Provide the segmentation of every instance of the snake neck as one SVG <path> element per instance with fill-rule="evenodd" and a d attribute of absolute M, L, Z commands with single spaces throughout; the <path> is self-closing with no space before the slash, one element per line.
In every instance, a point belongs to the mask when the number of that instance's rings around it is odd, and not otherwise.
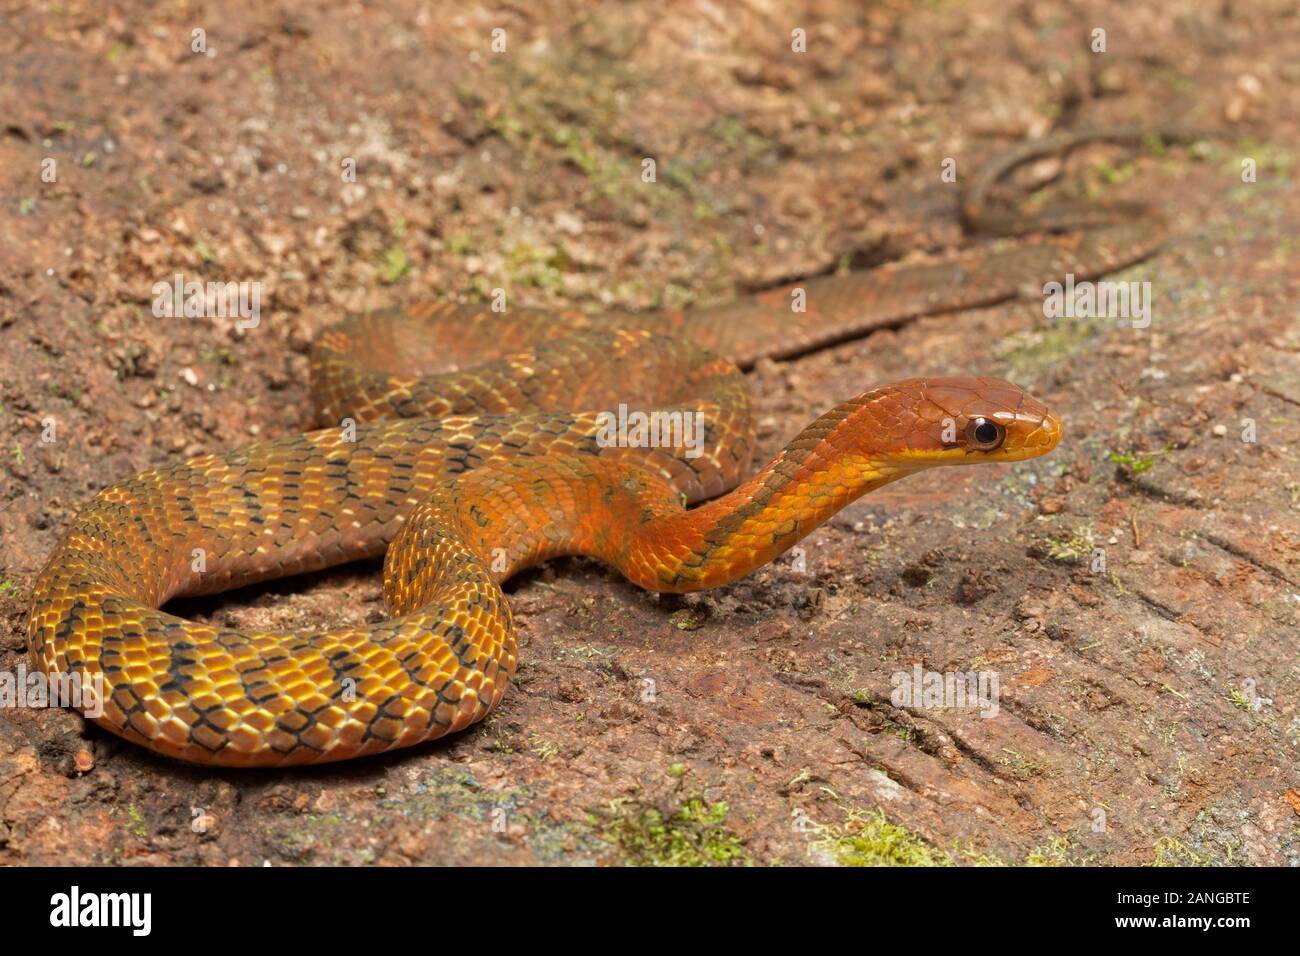
<path fill-rule="evenodd" d="M 500 582 L 526 568 L 560 556 L 581 555 L 603 560 L 640 587 L 663 592 L 690 592 L 730 583 L 777 556 L 860 496 L 908 473 L 886 457 L 860 451 L 864 396 L 831 410 L 806 428 L 761 471 L 726 495 L 687 511 L 679 494 L 665 477 L 624 457 L 570 455 L 494 462 L 471 471 L 439 491 L 408 520 L 389 551 L 388 565 L 407 567 L 400 600 L 390 600 L 390 610 L 398 614 L 433 599 L 440 573 L 426 563 L 407 559 L 434 526 L 434 538 L 462 540 L 491 577 Z"/>
<path fill-rule="evenodd" d="M 861 443 L 850 440 L 861 424 L 862 399 L 836 407 L 808 426 L 760 472 L 726 495 L 694 509 L 639 522 L 631 532 L 626 561 L 618 567 L 632 582 L 649 589 L 679 593 L 711 588 L 737 580 L 783 553 L 850 503 L 869 492 L 910 473 L 882 455 L 874 456 L 859 449 Z"/>

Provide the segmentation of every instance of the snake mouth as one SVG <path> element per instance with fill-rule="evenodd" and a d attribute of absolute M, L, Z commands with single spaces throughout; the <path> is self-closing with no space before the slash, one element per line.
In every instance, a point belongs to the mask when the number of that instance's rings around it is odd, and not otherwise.
<path fill-rule="evenodd" d="M 1019 461 L 1041 456 L 1050 452 L 1058 445 L 1063 435 L 1063 424 L 1061 418 L 1055 412 L 1047 410 L 1035 426 L 1026 431 L 1021 430 L 1015 434 L 1015 442 L 1010 440 L 1000 449 L 991 456 L 996 460 Z"/>

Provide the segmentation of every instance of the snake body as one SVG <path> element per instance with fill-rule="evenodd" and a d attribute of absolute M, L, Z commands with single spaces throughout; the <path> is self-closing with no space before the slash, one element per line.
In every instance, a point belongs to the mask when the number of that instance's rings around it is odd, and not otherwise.
<path fill-rule="evenodd" d="M 787 288 L 713 310 L 597 317 L 433 304 L 356 315 L 320 333 L 312 352 L 314 391 L 323 428 L 144 472 L 108 487 L 83 508 L 37 578 L 28 635 L 31 659 L 44 673 L 103 681 L 101 727 L 162 754 L 202 764 L 257 766 L 329 762 L 405 747 L 459 730 L 486 716 L 503 696 L 516 664 L 516 634 L 500 583 L 520 570 L 559 555 L 593 555 L 644 588 L 682 593 L 729 583 L 777 556 L 847 504 L 885 483 L 933 466 L 1027 459 L 1050 451 L 1060 438 L 1061 422 L 1048 408 L 1010 383 L 988 378 L 912 379 L 869 390 L 814 420 L 758 473 L 746 480 L 755 437 L 741 365 L 796 353 L 922 314 L 993 301 L 1063 272 L 1094 275 L 1146 256 L 1160 241 L 1160 230 L 1119 224 L 1016 248 L 803 282 L 808 310 L 792 313 Z M 390 617 L 377 623 L 318 632 L 247 632 L 189 621 L 159 610 L 171 598 L 211 593 L 385 553 L 384 594 Z M 701 421 L 699 447 L 609 442 L 607 412 L 621 406 Z"/>

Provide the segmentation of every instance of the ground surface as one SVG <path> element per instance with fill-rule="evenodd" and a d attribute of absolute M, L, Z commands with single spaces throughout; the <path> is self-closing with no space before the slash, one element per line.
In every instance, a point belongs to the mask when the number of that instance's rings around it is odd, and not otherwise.
<path fill-rule="evenodd" d="M 802 568 L 788 557 L 735 586 L 684 601 L 658 600 L 585 561 L 558 562 L 513 588 L 524 659 L 515 685 L 492 719 L 453 739 L 375 760 L 305 772 L 216 772 L 158 760 L 62 710 L 0 710 L 0 861 L 32 863 L 522 863 L 899 861 L 1300 864 L 1300 489 L 1296 151 L 1300 20 L 1295 3 L 777 3 L 515 4 L 502 7 L 412 2 L 247 4 L 1 3 L 0 21 L 0 668 L 21 663 L 30 583 L 78 504 L 113 480 L 169 460 L 296 431 L 308 413 L 304 347 L 314 331 L 347 309 L 423 296 L 478 298 L 501 286 L 526 303 L 644 308 L 715 301 L 794 277 L 963 245 L 943 158 L 965 171 L 1015 140 L 1078 124 L 1172 119 L 1231 131 L 1223 142 L 1153 154 L 1098 147 L 1033 172 L 1085 197 L 1152 200 L 1171 217 L 1175 234 L 1162 253 L 1119 277 L 1153 283 L 1152 325 L 1140 331 L 1106 319 L 1045 319 L 1041 294 L 964 315 L 935 317 L 780 365 L 764 364 L 751 376 L 768 455 L 820 410 L 879 381 L 931 372 L 1010 376 L 1061 411 L 1068 435 L 1054 455 L 1025 465 L 916 477 L 863 499 L 806 541 Z M 378 570 L 361 566 L 185 607 L 185 613 L 241 626 L 316 627 L 380 614 Z M 243 334 L 218 321 L 154 318 L 150 288 L 175 275 L 263 283 L 263 324 Z M 996 671 L 1002 684 L 999 713 L 890 705 L 891 675 L 919 664 L 931 671 Z M 640 182 L 642 158 L 656 157 L 658 182 Z M 1107 29 L 1107 52 L 1089 52 L 1092 28 Z M 807 54 L 790 51 L 792 29 L 807 30 Z M 190 51 L 196 27 L 206 29 L 207 55 Z"/>

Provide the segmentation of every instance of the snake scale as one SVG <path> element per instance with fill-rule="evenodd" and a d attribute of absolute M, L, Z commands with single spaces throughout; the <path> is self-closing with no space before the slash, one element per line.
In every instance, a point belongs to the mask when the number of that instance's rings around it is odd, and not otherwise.
<path fill-rule="evenodd" d="M 320 763 L 373 754 L 437 738 L 481 720 L 501 700 L 516 664 L 516 633 L 500 583 L 520 570 L 559 555 L 593 555 L 644 588 L 681 593 L 729 583 L 780 554 L 849 502 L 887 482 L 934 466 L 1023 460 L 1051 451 L 1062 433 L 1058 416 L 1013 384 L 990 378 L 914 378 L 872 389 L 822 414 L 747 481 L 755 435 L 741 366 L 801 353 L 915 317 L 998 301 L 1068 272 L 1086 279 L 1137 261 L 1161 245 L 1165 228 L 1154 212 L 1132 210 L 1046 222 L 1070 232 L 966 252 L 941 260 L 804 281 L 806 311 L 792 312 L 789 287 L 716 308 L 655 314 L 495 313 L 475 306 L 420 304 L 357 315 L 319 333 L 310 358 L 319 420 L 331 426 L 147 471 L 106 488 L 80 511 L 36 581 L 28 634 L 30 658 L 44 673 L 102 681 L 100 726 L 161 754 L 201 764 L 256 766 Z M 385 553 L 384 594 L 389 616 L 378 623 L 316 632 L 248 632 L 185 620 L 159 609 L 172 598 L 211 593 Z M 968 225 L 1008 233 L 1030 232 L 1015 215 L 1000 218 L 986 194 L 1010 169 L 1029 159 L 1097 138 L 1137 141 L 1139 130 L 1053 137 L 1015 150 L 976 176 L 962 209 Z M 620 406 L 693 416 L 703 424 L 699 448 L 602 441 L 603 412 Z"/>

